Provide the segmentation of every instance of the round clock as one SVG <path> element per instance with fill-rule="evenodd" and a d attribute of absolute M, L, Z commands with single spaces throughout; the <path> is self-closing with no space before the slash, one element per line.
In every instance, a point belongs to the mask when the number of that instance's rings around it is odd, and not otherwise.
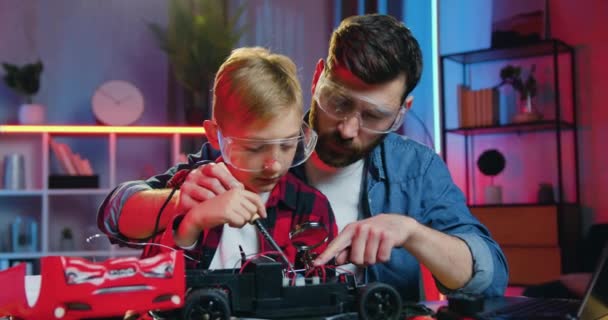
<path fill-rule="evenodd" d="M 133 123 L 141 117 L 144 109 L 144 100 L 141 91 L 135 86 L 127 81 L 117 80 L 113 80 L 104 83 L 96 89 L 92 98 L 92 106 L 93 112 L 98 121 L 107 125 L 128 125 Z"/>

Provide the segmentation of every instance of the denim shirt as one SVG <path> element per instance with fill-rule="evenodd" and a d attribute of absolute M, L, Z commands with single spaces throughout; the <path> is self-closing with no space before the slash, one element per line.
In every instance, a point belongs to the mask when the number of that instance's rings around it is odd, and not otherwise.
<path fill-rule="evenodd" d="M 449 290 L 436 281 L 439 288 L 443 293 L 461 292 L 496 296 L 503 295 L 508 281 L 508 271 L 505 257 L 499 246 L 491 237 L 488 230 L 469 212 L 463 193 L 453 182 L 445 163 L 433 150 L 412 140 L 394 133 L 389 133 L 379 145 L 374 148 L 366 160 L 366 179 L 362 207 L 368 217 L 384 213 L 396 213 L 410 216 L 422 224 L 464 240 L 471 251 L 473 259 L 473 276 L 465 286 L 455 291 Z M 392 250 L 390 261 L 368 267 L 366 273 L 367 281 L 379 281 L 391 284 L 398 290 L 404 299 L 414 301 L 420 300 L 421 275 L 418 261 L 404 249 L 396 248 Z M 161 188 L 177 169 L 173 167 L 163 174 L 151 178 L 146 181 L 132 181 L 121 184 L 105 199 L 98 216 L 99 227 L 105 232 L 116 237 L 121 237 L 118 227 L 118 216 L 125 202 L 132 194 L 143 190 Z M 206 143 L 198 154 L 189 156 L 189 162 L 194 163 L 204 160 L 213 160 L 220 154 Z M 306 181 L 304 166 L 291 169 L 296 175 Z"/>
<path fill-rule="evenodd" d="M 488 296 L 499 296 L 504 294 L 508 280 L 508 269 L 505 256 L 499 246 L 491 237 L 488 230 L 470 213 L 463 193 L 453 182 L 450 174 L 443 160 L 431 149 L 406 137 L 390 132 L 379 145 L 374 148 L 366 160 L 366 183 L 362 200 L 362 206 L 366 216 L 373 216 L 383 213 L 396 213 L 406 215 L 431 228 L 462 239 L 468 245 L 473 257 L 473 276 L 465 286 L 455 291 L 449 290 L 436 281 L 439 288 L 443 293 L 452 293 L 456 292 L 482 294 Z M 419 300 L 420 273 L 419 262 L 403 248 L 396 248 L 392 250 L 390 262 L 368 266 L 367 275 L 369 281 L 379 281 L 392 284 L 406 300 Z M 302 169 L 298 176 L 305 178 Z"/>

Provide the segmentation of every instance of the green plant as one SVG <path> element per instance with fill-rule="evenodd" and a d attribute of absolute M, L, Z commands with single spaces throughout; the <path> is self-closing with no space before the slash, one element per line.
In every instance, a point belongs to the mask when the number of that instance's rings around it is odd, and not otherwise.
<path fill-rule="evenodd" d="M 1 63 L 6 73 L 3 78 L 7 86 L 23 97 L 27 103 L 32 103 L 33 97 L 39 90 L 40 86 L 40 77 L 43 70 L 43 65 L 39 59 L 37 62 L 20 66 L 7 63 Z"/>
<path fill-rule="evenodd" d="M 501 86 L 507 84 L 511 85 L 520 95 L 520 100 L 525 100 L 529 97 L 531 98 L 536 95 L 537 87 L 537 82 L 534 77 L 535 65 L 532 66 L 530 71 L 525 79 L 522 74 L 522 68 L 518 66 L 507 65 L 500 70 L 501 83 L 497 86 Z"/>
<path fill-rule="evenodd" d="M 227 5 L 223 0 L 171 0 L 169 7 L 169 24 L 165 27 L 155 23 L 149 23 L 148 26 L 155 36 L 161 49 L 168 55 L 175 78 L 183 87 L 193 95 L 194 105 L 186 107 L 209 108 L 206 104 L 209 100 L 209 91 L 212 80 L 220 66 L 240 39 L 243 28 L 237 28 L 238 21 L 243 11 L 244 6 L 239 7 L 232 16 L 228 18 Z"/>

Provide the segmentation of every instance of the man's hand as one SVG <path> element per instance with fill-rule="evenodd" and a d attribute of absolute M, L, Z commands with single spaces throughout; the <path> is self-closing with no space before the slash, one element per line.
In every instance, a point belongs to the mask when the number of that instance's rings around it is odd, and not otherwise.
<path fill-rule="evenodd" d="M 407 242 L 410 235 L 419 224 L 413 219 L 402 215 L 392 214 L 381 214 L 373 217 L 348 224 L 328 246 L 324 252 L 313 262 L 317 266 L 325 264 L 334 257 L 336 257 L 336 264 L 341 265 L 349 262 L 359 266 L 365 266 L 377 263 L 386 262 L 390 259 L 391 251 L 394 247 L 401 247 Z"/>
<path fill-rule="evenodd" d="M 188 175 L 180 188 L 180 193 L 179 204 L 181 212 L 187 212 L 200 203 L 216 196 L 222 194 L 231 189 L 244 189 L 243 184 L 234 178 L 230 172 L 226 167 L 224 163 L 209 163 L 192 170 Z"/>

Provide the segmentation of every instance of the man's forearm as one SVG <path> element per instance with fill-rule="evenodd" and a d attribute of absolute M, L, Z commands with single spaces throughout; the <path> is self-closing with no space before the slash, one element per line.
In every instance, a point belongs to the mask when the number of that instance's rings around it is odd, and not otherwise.
<path fill-rule="evenodd" d="M 448 289 L 459 289 L 466 285 L 473 275 L 473 260 L 472 255 L 466 243 L 462 240 L 458 238 L 427 227 L 423 225 L 418 224 L 415 231 L 411 235 L 404 247 L 419 260 L 422 264 L 426 266 L 440 283 Z"/>
<path fill-rule="evenodd" d="M 134 239 L 144 239 L 153 235 L 155 225 L 159 211 L 169 195 L 172 189 L 158 189 L 156 190 L 147 190 L 135 193 L 126 201 L 120 213 L 118 224 L 119 231 L 123 236 Z M 172 197 L 170 201 L 163 210 L 159 223 L 157 232 L 164 230 L 174 215 L 178 213 L 179 189 Z"/>

